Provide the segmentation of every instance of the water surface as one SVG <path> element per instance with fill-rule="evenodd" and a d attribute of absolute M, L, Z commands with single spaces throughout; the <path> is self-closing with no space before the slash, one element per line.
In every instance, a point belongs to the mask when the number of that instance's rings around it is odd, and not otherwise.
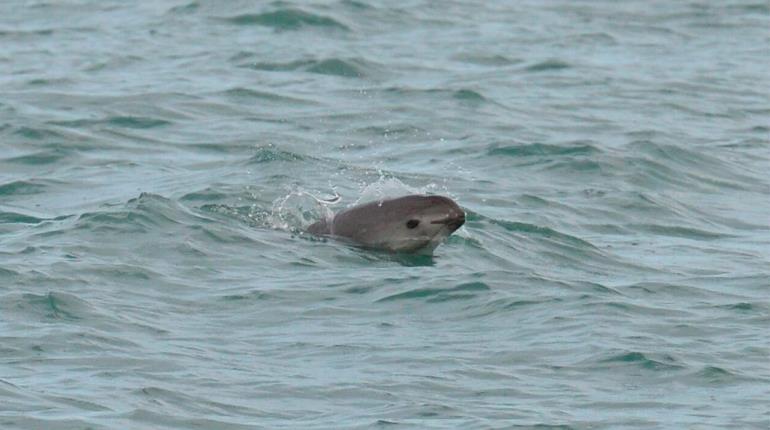
<path fill-rule="evenodd" d="M 0 427 L 21 429 L 530 428 L 598 429 L 717 428 L 770 428 L 770 223 L 770 5 L 760 1 L 684 2 L 650 1 L 389 2 L 364 0 L 276 2 L 162 0 L 153 2 L 10 0 L 0 6 Z M 299 233 L 323 211 L 312 198 L 342 197 L 332 211 L 365 199 L 400 192 L 448 194 L 468 211 L 468 223 L 430 258 L 378 254 Z"/>

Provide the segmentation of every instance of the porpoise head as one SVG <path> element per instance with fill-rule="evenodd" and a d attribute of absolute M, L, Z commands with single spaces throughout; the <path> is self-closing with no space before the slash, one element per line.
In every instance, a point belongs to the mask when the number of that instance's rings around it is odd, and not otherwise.
<path fill-rule="evenodd" d="M 465 221 L 465 213 L 454 201 L 446 197 L 438 196 L 411 195 L 402 197 L 368 203 L 345 210 L 335 215 L 328 230 L 330 235 L 347 238 L 363 246 L 397 252 L 430 252 L 448 236 L 463 225 Z"/>

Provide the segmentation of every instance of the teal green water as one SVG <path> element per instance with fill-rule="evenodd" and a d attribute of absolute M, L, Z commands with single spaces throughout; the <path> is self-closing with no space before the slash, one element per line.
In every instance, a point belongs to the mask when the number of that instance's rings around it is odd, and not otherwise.
<path fill-rule="evenodd" d="M 0 5 L 0 429 L 491 429 L 524 428 L 595 429 L 770 429 L 770 4 L 760 0 L 692 1 L 509 1 L 467 2 L 336 0 L 311 2 L 11 0 Z M 468 211 L 468 223 L 429 257 L 392 256 L 307 237 L 300 230 L 325 212 L 312 198 L 341 197 L 332 211 L 377 196 L 411 192 L 449 195 Z"/>

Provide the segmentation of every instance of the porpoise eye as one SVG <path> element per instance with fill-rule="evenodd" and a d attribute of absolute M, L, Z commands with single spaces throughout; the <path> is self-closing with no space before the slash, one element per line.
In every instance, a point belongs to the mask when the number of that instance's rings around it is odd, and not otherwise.
<path fill-rule="evenodd" d="M 419 225 L 420 221 L 416 219 L 412 219 L 408 221 L 407 221 L 406 225 L 408 229 L 413 229 L 417 227 Z"/>

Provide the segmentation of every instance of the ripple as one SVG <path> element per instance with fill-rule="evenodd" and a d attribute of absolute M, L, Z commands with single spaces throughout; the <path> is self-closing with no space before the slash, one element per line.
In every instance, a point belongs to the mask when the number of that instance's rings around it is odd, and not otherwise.
<path fill-rule="evenodd" d="M 647 140 L 635 140 L 627 145 L 628 154 L 622 157 L 612 153 L 605 153 L 590 160 L 573 160 L 557 161 L 548 167 L 552 170 L 566 169 L 571 170 L 590 169 L 604 174 L 622 177 L 633 184 L 648 189 L 657 190 L 674 187 L 705 192 L 713 192 L 727 188 L 742 191 L 764 191 L 764 184 L 738 164 L 727 159 L 720 159 L 710 155 L 705 151 L 692 150 L 673 145 L 663 144 Z M 580 163 L 589 163 L 581 167 Z"/>
<path fill-rule="evenodd" d="M 269 300 L 273 300 L 277 297 L 268 293 L 261 291 L 251 291 L 246 293 L 240 294 L 229 294 L 219 297 L 219 300 L 228 302 L 237 301 L 260 302 Z"/>
<path fill-rule="evenodd" d="M 0 224 L 12 224 L 16 223 L 25 224 L 36 224 L 40 223 L 44 221 L 44 219 L 18 213 L 12 212 L 6 212 L 0 211 Z"/>
<path fill-rule="evenodd" d="M 361 78 L 374 76 L 377 73 L 378 67 L 371 63 L 360 59 L 351 59 L 330 58 L 321 60 L 300 60 L 284 63 L 257 63 L 241 65 L 241 67 L 265 71 L 303 71 L 309 73 L 342 77 L 349 78 Z"/>
<path fill-rule="evenodd" d="M 22 30 L 10 30 L 0 29 L 0 37 L 17 38 L 21 38 L 31 36 L 49 36 L 55 33 L 53 29 Z"/>
<path fill-rule="evenodd" d="M 399 138 L 430 135 L 426 129 L 405 123 L 406 124 L 389 124 L 384 126 L 380 125 L 370 125 L 356 129 L 357 132 L 367 135 L 375 136 L 379 136 L 391 138 Z"/>
<path fill-rule="evenodd" d="M 475 318 L 480 317 L 486 317 L 490 316 L 500 318 L 504 317 L 508 313 L 513 311 L 526 313 L 527 309 L 542 306 L 550 307 L 562 302 L 565 300 L 555 297 L 533 298 L 524 299 L 520 298 L 504 298 L 492 300 L 476 310 L 471 316 Z"/>
<path fill-rule="evenodd" d="M 677 298 L 690 300 L 697 299 L 705 300 L 709 297 L 713 297 L 713 292 L 705 289 L 684 285 L 668 283 L 654 282 L 642 282 L 629 285 L 623 287 L 623 292 L 638 294 L 638 293 L 649 294 L 658 294 Z"/>
<path fill-rule="evenodd" d="M 54 148 L 46 150 L 40 151 L 30 154 L 4 159 L 3 162 L 26 165 L 44 165 L 56 163 L 69 157 L 73 154 L 73 151 L 61 148 Z"/>
<path fill-rule="evenodd" d="M 307 27 L 322 28 L 346 31 L 350 31 L 347 26 L 334 19 L 328 17 L 307 12 L 302 10 L 287 8 L 265 13 L 253 14 L 243 14 L 223 19 L 228 23 L 243 26 L 248 26 L 252 25 L 265 26 L 281 30 L 298 30 Z"/>
<path fill-rule="evenodd" d="M 285 103 L 293 105 L 302 104 L 318 104 L 308 100 L 297 98 L 284 96 L 266 91 L 258 91 L 247 88 L 237 87 L 228 90 L 224 92 L 225 96 L 241 101 L 247 101 L 260 102 L 264 101 L 273 102 Z"/>
<path fill-rule="evenodd" d="M 597 32 L 595 33 L 586 33 L 574 35 L 568 39 L 568 43 L 574 45 L 581 46 L 588 45 L 611 46 L 618 46 L 618 40 L 610 34 L 605 32 Z"/>
<path fill-rule="evenodd" d="M 677 381 L 694 387 L 709 387 L 711 388 L 755 383 L 766 384 L 769 380 L 765 377 L 747 376 L 735 370 L 731 370 L 724 367 L 710 365 L 706 365 L 696 371 L 690 373 L 681 378 L 677 378 Z"/>
<path fill-rule="evenodd" d="M 170 14 L 188 14 L 196 12 L 200 9 L 200 2 L 194 1 L 184 5 L 175 6 L 169 9 L 168 12 Z"/>
<path fill-rule="evenodd" d="M 4 184 L 0 184 L 0 196 L 23 195 L 30 195 L 39 194 L 45 192 L 48 187 L 43 181 L 31 180 L 17 180 L 19 181 L 14 181 Z"/>
<path fill-rule="evenodd" d="M 0 279 L 9 279 L 14 278 L 20 275 L 19 273 L 10 269 L 7 269 L 0 266 Z"/>
<path fill-rule="evenodd" d="M 399 87 L 389 87 L 383 90 L 379 90 L 391 96 L 412 97 L 423 99 L 427 96 L 432 98 L 449 99 L 467 103 L 496 103 L 477 91 L 465 88 L 461 89 L 441 88 L 421 88 Z"/>
<path fill-rule="evenodd" d="M 538 72 L 557 71 L 567 69 L 571 67 L 568 63 L 558 60 L 547 60 L 526 67 L 524 70 L 531 72 Z"/>
<path fill-rule="evenodd" d="M 739 302 L 735 303 L 715 306 L 715 308 L 720 309 L 731 311 L 736 311 L 742 313 L 761 313 L 767 310 L 768 306 L 760 303 Z"/>
<path fill-rule="evenodd" d="M 14 134 L 28 139 L 35 140 L 54 139 L 64 137 L 61 133 L 46 128 L 38 127 L 31 127 L 23 126 L 15 130 Z"/>
<path fill-rule="evenodd" d="M 496 146 L 487 150 L 487 154 L 494 156 L 501 155 L 513 157 L 531 157 L 554 156 L 585 155 L 593 155 L 601 151 L 593 145 L 580 142 L 576 142 L 575 144 L 567 146 L 536 143 L 530 144 L 519 144 L 503 146 Z"/>
<path fill-rule="evenodd" d="M 624 226 L 638 231 L 662 236 L 677 237 L 699 240 L 713 240 L 732 237 L 736 237 L 733 235 L 725 234 L 698 229 L 690 227 L 663 225 L 657 224 L 628 224 Z"/>
<path fill-rule="evenodd" d="M 131 116 L 116 116 L 107 118 L 104 122 L 110 125 L 114 125 L 120 127 L 139 129 L 146 129 L 169 125 L 171 122 L 154 118 Z"/>
<path fill-rule="evenodd" d="M 538 235 L 549 239 L 553 239 L 559 242 L 573 246 L 593 250 L 598 250 L 593 244 L 577 237 L 562 233 L 550 228 L 527 223 L 509 221 L 492 219 L 487 219 L 492 223 L 500 226 L 509 231 Z"/>
<path fill-rule="evenodd" d="M 461 54 L 453 57 L 454 60 L 477 65 L 493 67 L 501 67 L 520 64 L 523 60 L 511 58 L 501 55 L 488 55 L 473 53 L 469 53 L 467 54 Z"/>
<path fill-rule="evenodd" d="M 40 418 L 29 415 L 25 416 L 3 416 L 2 420 L 2 424 L 11 428 L 40 429 L 55 430 L 88 429 L 98 429 L 100 427 L 89 420 L 73 418 Z"/>
<path fill-rule="evenodd" d="M 25 293 L 21 294 L 15 293 L 5 295 L 0 302 L 4 314 L 13 314 L 16 318 L 31 319 L 39 321 L 57 320 L 64 321 L 76 321 L 97 315 L 92 306 L 86 301 L 73 294 L 58 292 L 51 292 L 44 295 Z"/>
<path fill-rule="evenodd" d="M 80 215 L 76 228 L 81 230 L 106 233 L 105 232 L 144 233 L 150 231 L 152 226 L 158 226 L 153 217 L 143 214 L 130 211 L 122 211 L 118 212 L 91 212 Z"/>
<path fill-rule="evenodd" d="M 702 384 L 711 385 L 720 385 L 737 382 L 741 379 L 738 375 L 723 368 L 714 366 L 706 366 L 692 375 L 691 378 Z"/>
<path fill-rule="evenodd" d="M 194 202 L 198 201 L 203 202 L 210 202 L 212 201 L 226 199 L 230 195 L 219 191 L 209 188 L 203 190 L 191 192 L 184 195 L 179 199 L 182 201 L 189 201 Z"/>
<path fill-rule="evenodd" d="M 84 213 L 79 216 L 74 227 L 77 230 L 104 233 L 120 232 L 127 233 L 146 233 L 170 226 L 190 223 L 194 225 L 200 222 L 207 222 L 205 219 L 193 214 L 187 209 L 175 202 L 161 196 L 149 193 L 143 193 L 138 197 L 130 200 L 119 208 Z"/>
<path fill-rule="evenodd" d="M 114 126 L 122 128 L 139 129 L 149 129 L 173 124 L 169 121 L 156 118 L 137 116 L 111 116 L 101 119 L 95 120 L 85 119 L 62 121 L 52 121 L 51 124 L 72 128 L 87 128 L 101 125 Z"/>
<path fill-rule="evenodd" d="M 475 91 L 466 89 L 461 89 L 453 93 L 453 97 L 459 100 L 474 102 L 483 102 L 487 99 L 481 94 Z"/>
<path fill-rule="evenodd" d="M 247 165 L 269 163 L 279 161 L 283 161 L 292 162 L 305 160 L 305 156 L 288 151 L 281 150 L 271 146 L 264 147 L 264 146 L 257 149 L 254 155 L 249 158 L 246 162 Z"/>
<path fill-rule="evenodd" d="M 302 70 L 309 66 L 317 63 L 317 61 L 311 60 L 297 60 L 289 62 L 277 62 L 279 63 L 270 62 L 250 63 L 239 66 L 242 67 L 256 70 L 271 71 L 291 71 Z"/>
<path fill-rule="evenodd" d="M 730 5 L 725 6 L 729 9 L 736 9 L 740 11 L 755 12 L 761 15 L 770 15 L 770 4 L 766 3 L 759 2 L 755 3 L 740 5 L 742 4 Z"/>
<path fill-rule="evenodd" d="M 306 69 L 308 72 L 320 74 L 354 78 L 358 78 L 366 76 L 366 74 L 362 68 L 353 61 L 347 61 L 339 59 L 326 59 L 312 65 Z"/>
<path fill-rule="evenodd" d="M 464 300 L 476 297 L 478 292 L 484 292 L 492 290 L 488 285 L 482 282 L 471 282 L 462 284 L 452 288 L 419 288 L 400 293 L 395 294 L 378 299 L 377 302 L 385 302 L 401 300 L 426 299 L 429 302 L 442 302 L 452 300 Z"/>
<path fill-rule="evenodd" d="M 632 153 L 639 153 L 644 154 L 656 160 L 670 161 L 682 166 L 690 166 L 698 169 L 711 168 L 718 171 L 730 171 L 728 162 L 710 156 L 701 151 L 687 149 L 677 145 L 663 144 L 648 140 L 634 140 L 627 145 Z"/>
<path fill-rule="evenodd" d="M 669 355 L 654 354 L 650 355 L 634 351 L 603 358 L 597 362 L 607 364 L 614 364 L 627 365 L 647 370 L 664 371 L 680 370 L 685 367 L 681 364 L 673 357 Z"/>

